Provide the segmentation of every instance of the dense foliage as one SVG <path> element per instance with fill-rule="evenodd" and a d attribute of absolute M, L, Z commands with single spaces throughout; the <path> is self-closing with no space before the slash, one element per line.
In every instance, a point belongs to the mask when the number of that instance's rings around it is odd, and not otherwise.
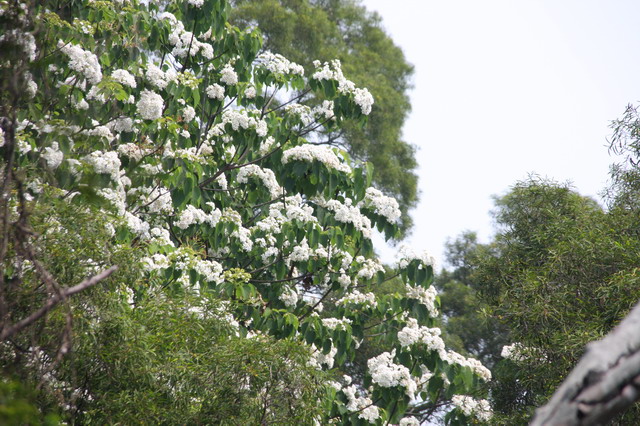
<path fill-rule="evenodd" d="M 0 1 L 0 152 L 2 156 L 0 275 L 0 322 L 3 389 L 23 382 L 27 407 L 14 418 L 29 415 L 29 403 L 40 413 L 87 423 L 119 422 L 252 424 L 265 422 L 358 424 L 391 422 L 407 425 L 429 418 L 444 410 L 448 424 L 487 420 L 492 413 L 477 387 L 492 375 L 480 362 L 446 349 L 437 327 L 438 305 L 430 256 L 402 250 L 396 270 L 386 270 L 375 257 L 370 237 L 375 226 L 389 239 L 400 234 L 399 203 L 372 187 L 373 167 L 354 160 L 343 150 L 307 143 L 321 132 L 338 132 L 344 126 L 363 126 L 372 110 L 373 96 L 343 76 L 340 61 L 315 62 L 311 72 L 281 56 L 262 50 L 259 30 L 240 30 L 225 21 L 230 7 L 224 0 L 164 1 Z M 385 348 L 366 356 L 366 368 L 357 378 L 344 375 L 360 356 L 360 348 Z M 374 293 L 369 289 L 393 279 L 400 291 Z M 316 95 L 305 103 L 307 91 Z"/>

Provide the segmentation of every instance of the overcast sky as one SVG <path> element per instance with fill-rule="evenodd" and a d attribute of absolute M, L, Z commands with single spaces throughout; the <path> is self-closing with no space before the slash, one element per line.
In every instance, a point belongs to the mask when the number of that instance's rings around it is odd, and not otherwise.
<path fill-rule="evenodd" d="M 363 5 L 381 15 L 384 28 L 404 51 L 407 60 L 415 66 L 414 89 L 411 94 L 413 110 L 404 128 L 404 140 L 417 146 L 421 201 L 412 214 L 416 224 L 408 243 L 415 248 L 429 250 L 442 263 L 443 242 L 467 229 L 477 231 L 482 242 L 487 242 L 492 233 L 491 217 L 492 195 L 503 195 L 511 185 L 533 173 L 563 181 L 571 181 L 580 193 L 596 198 L 607 182 L 609 164 L 616 159 L 608 155 L 606 139 L 611 133 L 610 121 L 621 116 L 627 104 L 640 101 L 640 1 L 634 0 L 394 0 L 364 0 Z M 393 260 L 393 250 L 386 249 L 381 252 L 384 261 Z"/>

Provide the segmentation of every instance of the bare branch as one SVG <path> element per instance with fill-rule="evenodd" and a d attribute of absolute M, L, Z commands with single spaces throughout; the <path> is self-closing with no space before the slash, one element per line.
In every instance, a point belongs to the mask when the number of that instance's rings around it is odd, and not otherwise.
<path fill-rule="evenodd" d="M 119 268 L 116 264 L 108 269 L 83 281 L 79 284 L 62 290 L 61 294 L 57 294 L 47 300 L 45 304 L 38 310 L 22 320 L 10 327 L 4 327 L 0 333 L 0 341 L 4 341 L 39 319 L 49 312 L 54 307 L 64 299 L 95 285 L 109 276 Z"/>

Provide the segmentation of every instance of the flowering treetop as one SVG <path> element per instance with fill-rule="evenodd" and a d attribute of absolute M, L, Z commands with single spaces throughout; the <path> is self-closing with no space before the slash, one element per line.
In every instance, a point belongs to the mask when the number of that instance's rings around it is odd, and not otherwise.
<path fill-rule="evenodd" d="M 309 346 L 309 362 L 321 369 L 340 369 L 354 358 L 363 339 L 379 336 L 390 349 L 368 360 L 365 379 L 357 385 L 347 376 L 326 384 L 325 417 L 318 422 L 419 424 L 408 414 L 417 404 L 449 400 L 447 422 L 465 424 L 471 416 L 485 421 L 491 414 L 486 403 L 470 397 L 479 382 L 490 380 L 490 372 L 478 362 L 446 349 L 437 326 L 439 300 L 433 286 L 433 262 L 429 256 L 403 251 L 396 270 L 389 272 L 375 257 L 371 237 L 374 227 L 389 238 L 397 234 L 399 203 L 371 186 L 372 167 L 352 161 L 345 152 L 312 143 L 316 132 L 339 128 L 346 119 L 364 124 L 373 106 L 372 94 L 345 78 L 338 61 L 316 65 L 315 73 L 305 77 L 303 68 L 279 55 L 260 51 L 261 37 L 257 30 L 244 31 L 226 24 L 227 2 L 222 0 L 154 1 L 86 1 L 56 13 L 37 3 L 18 8 L 0 1 L 0 17 L 12 20 L 14 28 L 0 37 L 0 47 L 14 56 L 10 68 L 3 64 L 2 77 L 13 81 L 4 94 L 11 100 L 2 111 L 0 149 L 12 162 L 9 167 L 25 169 L 22 186 L 15 188 L 14 209 L 21 203 L 37 203 L 44 190 L 78 205 L 95 205 L 109 213 L 113 244 L 141 246 L 148 252 L 143 261 L 148 278 L 149 288 L 133 288 L 134 301 L 158 291 L 209 293 L 229 301 L 226 315 L 233 333 L 253 339 L 268 334 L 283 339 L 297 339 Z M 365 290 L 397 275 L 407 288 L 403 294 L 379 296 Z M 307 92 L 312 91 L 324 101 L 306 105 Z M 330 302 L 335 308 L 323 312 L 322 305 Z"/>

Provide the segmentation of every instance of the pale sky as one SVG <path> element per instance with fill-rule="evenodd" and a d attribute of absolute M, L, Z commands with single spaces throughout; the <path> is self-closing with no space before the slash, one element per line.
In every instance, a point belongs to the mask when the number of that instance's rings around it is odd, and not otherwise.
<path fill-rule="evenodd" d="M 442 266 L 444 242 L 467 229 L 477 231 L 482 242 L 487 242 L 492 233 L 492 195 L 503 195 L 511 185 L 533 173 L 563 181 L 570 181 L 581 194 L 596 198 L 607 182 L 609 166 L 615 159 L 608 154 L 606 138 L 611 135 L 610 122 L 622 115 L 627 104 L 640 101 L 640 1 L 633 0 L 384 0 L 363 0 L 363 5 L 381 14 L 384 28 L 404 51 L 407 60 L 415 66 L 414 89 L 411 93 L 413 110 L 404 128 L 404 139 L 418 147 L 420 204 L 412 213 L 416 226 L 407 243 L 416 249 L 430 251 Z M 392 261 L 395 250 L 385 249 L 380 251 L 384 261 Z"/>

